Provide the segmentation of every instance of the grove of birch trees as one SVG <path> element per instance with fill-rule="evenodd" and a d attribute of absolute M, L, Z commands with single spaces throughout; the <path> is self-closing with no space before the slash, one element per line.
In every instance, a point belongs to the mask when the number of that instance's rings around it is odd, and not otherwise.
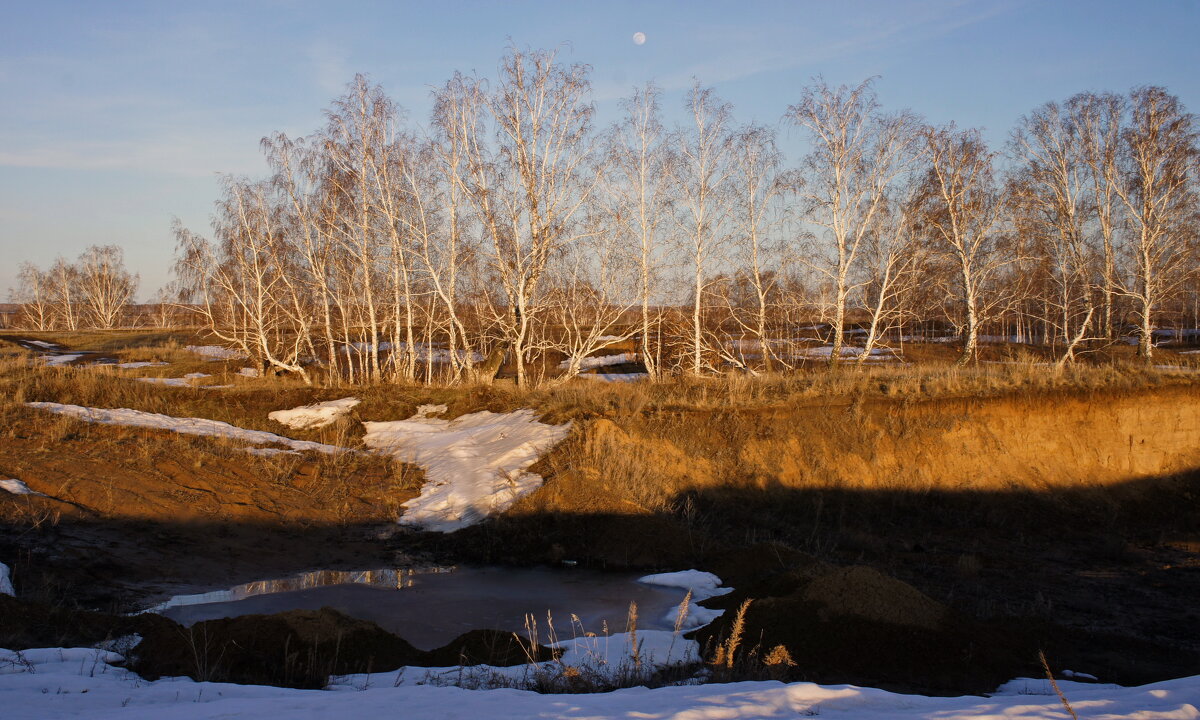
<path fill-rule="evenodd" d="M 226 177 L 210 239 L 176 226 L 178 301 L 222 341 L 271 367 L 322 384 L 395 381 L 453 382 L 489 379 L 504 362 L 520 385 L 564 381 L 586 368 L 589 355 L 618 344 L 654 378 L 675 374 L 785 371 L 815 357 L 831 364 L 866 363 L 877 350 L 920 339 L 955 342 L 963 365 L 977 360 L 980 343 L 995 338 L 1050 347 L 1061 364 L 1096 348 L 1131 342 L 1148 362 L 1163 328 L 1196 328 L 1200 302 L 1198 287 L 1200 145 L 1195 118 L 1163 87 L 1137 87 L 1127 94 L 1085 93 L 1033 109 L 1020 119 L 1004 147 L 991 147 L 977 129 L 930 125 L 911 111 L 881 107 L 872 82 L 836 87 L 821 80 L 781 93 L 779 126 L 739 123 L 733 107 L 698 82 L 687 92 L 678 123 L 665 123 L 661 91 L 651 83 L 632 91 L 612 126 L 598 125 L 587 66 L 564 62 L 552 51 L 510 49 L 492 78 L 457 73 L 434 90 L 431 116 L 414 122 L 377 85 L 359 75 L 327 110 L 325 126 L 303 138 L 274 133 L 261 143 L 269 171 L 261 178 Z M 781 131 L 803 143 L 799 158 L 786 159 L 778 146 Z"/>

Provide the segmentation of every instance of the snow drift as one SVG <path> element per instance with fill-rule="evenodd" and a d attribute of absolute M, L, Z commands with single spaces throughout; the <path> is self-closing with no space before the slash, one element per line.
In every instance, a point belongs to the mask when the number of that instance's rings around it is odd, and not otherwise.
<path fill-rule="evenodd" d="M 420 413 L 406 420 L 386 422 L 364 422 L 366 446 L 386 452 L 403 461 L 420 465 L 425 471 L 427 480 L 419 497 L 404 503 L 407 510 L 400 523 L 440 532 L 451 532 L 478 522 L 488 516 L 505 510 L 520 497 L 541 487 L 542 477 L 525 471 L 541 455 L 566 437 L 570 424 L 556 426 L 540 423 L 532 410 L 524 409 L 509 413 L 476 412 L 451 420 L 428 417 Z"/>
<path fill-rule="evenodd" d="M 294 429 L 315 429 L 327 426 L 347 413 L 361 402 L 358 398 L 351 397 L 316 403 L 287 410 L 274 411 L 268 414 L 268 418 Z"/>
<path fill-rule="evenodd" d="M 28 406 L 76 418 L 83 421 L 104 424 L 165 430 L 184 434 L 225 438 L 242 441 L 254 445 L 281 444 L 298 451 L 315 451 L 328 454 L 347 452 L 345 448 L 308 441 L 295 440 L 269 432 L 245 429 L 224 422 L 201 418 L 183 418 L 123 408 L 112 409 L 94 408 L 49 402 L 27 402 Z"/>

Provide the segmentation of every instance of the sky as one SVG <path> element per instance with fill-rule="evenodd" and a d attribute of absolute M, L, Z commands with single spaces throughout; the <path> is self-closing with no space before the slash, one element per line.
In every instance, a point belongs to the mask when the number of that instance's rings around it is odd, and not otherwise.
<path fill-rule="evenodd" d="M 121 244 L 130 269 L 140 274 L 144 300 L 169 280 L 173 252 L 172 219 L 207 235 L 221 174 L 265 176 L 258 140 L 275 131 L 304 136 L 322 126 L 322 112 L 360 71 L 383 86 L 417 124 L 429 116 L 431 90 L 457 70 L 491 77 L 507 46 L 557 49 L 563 61 L 590 64 L 599 124 L 617 120 L 619 99 L 648 80 L 661 85 L 667 122 L 683 121 L 683 94 L 696 78 L 733 104 L 737 121 L 776 124 L 814 76 L 839 85 L 873 77 L 884 108 L 913 110 L 931 122 L 983 128 L 986 139 L 1000 147 L 1017 119 L 1043 103 L 1087 90 L 1125 91 L 1144 83 L 1167 86 L 1191 111 L 1200 111 L 1199 1 L 918 0 L 675 2 L 452 2 L 257 0 L 219 2 L 0 0 L 0 297 L 6 297 L 22 261 L 47 266 L 60 256 L 72 259 L 92 244 Z M 803 151 L 803 140 L 782 126 L 782 147 L 794 161 Z"/>

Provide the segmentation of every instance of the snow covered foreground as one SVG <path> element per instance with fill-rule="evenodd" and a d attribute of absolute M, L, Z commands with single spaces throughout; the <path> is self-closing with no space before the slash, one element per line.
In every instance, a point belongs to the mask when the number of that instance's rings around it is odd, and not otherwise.
<path fill-rule="evenodd" d="M 399 522 L 439 532 L 450 532 L 477 523 L 485 517 L 506 510 L 514 501 L 542 486 L 542 477 L 526 471 L 541 455 L 566 437 L 570 423 L 557 426 L 540 423 L 534 411 L 526 409 L 508 413 L 476 412 L 450 420 L 429 417 L 427 408 L 407 420 L 384 422 L 364 422 L 366 433 L 363 440 L 367 447 L 390 453 L 399 460 L 420 465 L 427 475 L 420 496 L 403 504 L 407 510 Z"/>
<path fill-rule="evenodd" d="M 106 663 L 119 661 L 118 654 L 91 649 L 31 649 L 19 655 L 0 649 L 0 707 L 6 720 L 54 720 L 65 718 L 144 720 L 195 720 L 207 718 L 259 720 L 264 717 L 310 720 L 321 718 L 523 718 L 691 720 L 816 717 L 867 720 L 901 719 L 954 720 L 1045 720 L 1067 716 L 1045 680 L 1018 680 L 1007 684 L 991 697 L 922 697 L 846 685 L 824 686 L 808 683 L 750 682 L 646 689 L 634 688 L 589 695 L 545 695 L 510 689 L 478 691 L 416 683 L 424 669 L 409 668 L 395 687 L 396 672 L 376 674 L 368 686 L 359 675 L 321 691 L 197 682 L 174 677 L 151 682 Z M 1183 720 L 1200 718 L 1200 676 L 1132 688 L 1064 681 L 1059 684 L 1080 717 L 1099 720 Z"/>

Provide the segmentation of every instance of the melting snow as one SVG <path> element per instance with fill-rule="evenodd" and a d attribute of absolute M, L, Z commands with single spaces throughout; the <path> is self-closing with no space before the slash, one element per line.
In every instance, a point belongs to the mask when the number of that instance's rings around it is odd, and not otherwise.
<path fill-rule="evenodd" d="M 281 455 L 299 455 L 299 451 L 276 448 L 259 448 L 253 447 L 245 449 L 247 453 L 262 457 L 275 457 Z"/>
<path fill-rule="evenodd" d="M 241 428 L 224 422 L 200 418 L 183 418 L 123 408 L 113 409 L 91 408 L 81 406 L 48 402 L 27 402 L 28 406 L 70 416 L 84 421 L 105 424 L 166 430 L 183 434 L 228 438 L 258 445 L 281 444 L 298 451 L 315 451 L 328 454 L 347 452 L 346 448 L 308 441 L 296 440 L 268 432 Z"/>
<path fill-rule="evenodd" d="M 539 423 L 533 410 L 526 409 L 504 414 L 481 411 L 450 420 L 427 417 L 420 413 L 406 420 L 386 422 L 364 422 L 366 446 L 387 452 L 402 461 L 419 464 L 425 471 L 427 479 L 420 496 L 403 504 L 408 509 L 399 522 L 438 532 L 450 532 L 477 523 L 487 516 L 505 510 L 517 499 L 542 486 L 542 477 L 524 471 L 567 435 L 569 423 L 558 426 Z"/>
<path fill-rule="evenodd" d="M 244 352 L 237 350 L 220 346 L 210 345 L 202 346 L 188 345 L 184 349 L 208 358 L 215 360 L 222 360 L 245 359 L 248 357 Z"/>
<path fill-rule="evenodd" d="M 353 396 L 341 399 L 316 403 L 287 410 L 274 411 L 268 414 L 268 418 L 282 424 L 295 429 L 312 429 L 324 427 L 332 423 L 340 417 L 346 414 L 361 401 Z"/>
<path fill-rule="evenodd" d="M 636 353 L 621 353 L 619 354 L 582 358 L 578 369 L 584 370 L 612 365 L 630 363 L 636 361 Z M 559 369 L 565 369 L 570 365 L 570 360 L 565 360 L 559 363 Z"/>
<path fill-rule="evenodd" d="M 175 387 L 196 387 L 193 381 L 211 376 L 210 374 L 202 373 L 189 373 L 180 378 L 169 378 L 147 377 L 136 378 L 138 381 L 153 384 L 158 384 Z"/>
<path fill-rule="evenodd" d="M 117 653 L 91 648 L 44 648 L 17 652 L 0 650 L 0 694 L 5 720 L 54 720 L 58 718 L 88 718 L 92 720 L 199 720 L 203 718 L 250 720 L 273 717 L 301 720 L 397 717 L 461 719 L 548 718 L 610 720 L 638 717 L 677 720 L 817 717 L 862 720 L 977 720 L 988 718 L 1035 720 L 1065 717 L 1061 703 L 1045 679 L 1011 681 L 990 696 L 928 697 L 846 685 L 820 685 L 812 683 L 747 682 L 624 689 L 606 693 L 558 695 L 507 689 L 480 692 L 441 685 L 471 676 L 472 669 L 433 670 L 412 667 L 399 672 L 333 678 L 326 691 L 202 682 L 170 677 L 151 682 L 112 664 L 123 660 Z M 1081 716 L 1120 720 L 1151 718 L 1186 720 L 1200 717 L 1200 676 L 1128 688 L 1063 680 L 1058 684 Z M 474 672 L 515 676 L 528 668 L 480 668 Z M 619 646 L 623 637 L 586 639 Z M 659 639 L 646 639 L 651 650 L 659 645 Z"/>
<path fill-rule="evenodd" d="M 116 367 L 123 369 L 136 369 L 150 367 L 166 366 L 169 363 L 154 361 L 140 361 L 136 362 L 128 362 L 116 364 Z"/>
<path fill-rule="evenodd" d="M 44 348 L 48 349 L 52 349 L 59 348 L 60 345 L 53 343 L 45 341 L 33 340 L 29 340 L 28 343 L 34 345 Z"/>
<path fill-rule="evenodd" d="M 14 495 L 26 495 L 41 496 L 46 497 L 43 493 L 33 491 L 27 484 L 20 480 L 16 479 L 8 479 L 0 478 L 0 489 Z"/>
<path fill-rule="evenodd" d="M 602 382 L 617 383 L 621 383 L 638 382 L 646 379 L 650 376 L 646 373 L 582 373 L 578 377 Z"/>
<path fill-rule="evenodd" d="M 722 615 L 724 611 L 700 607 L 697 602 L 731 592 L 733 588 L 723 587 L 719 577 L 711 573 L 695 570 L 687 570 L 675 572 L 655 574 L 639 578 L 638 582 L 660 586 L 678 588 L 691 591 L 692 596 L 683 625 L 683 629 L 694 629 L 708 624 Z M 675 622 L 679 612 L 679 607 L 669 613 L 666 618 L 668 622 Z"/>
<path fill-rule="evenodd" d="M 833 353 L 833 347 L 829 345 L 799 349 L 796 354 L 801 357 L 829 359 Z M 873 348 L 868 356 L 868 361 L 889 361 L 897 358 L 891 350 L 884 348 Z M 859 357 L 865 348 L 852 346 L 841 346 L 839 357 Z"/>
<path fill-rule="evenodd" d="M 11 581 L 11 572 L 8 566 L 4 563 L 0 563 L 0 595 L 15 596 L 15 590 Z M 3 674 L 3 666 L 0 664 L 0 674 Z M 0 649 L 0 657 L 2 657 L 4 651 Z"/>
<path fill-rule="evenodd" d="M 42 356 L 47 366 L 60 366 L 65 365 L 84 356 L 84 354 L 80 353 L 78 354 L 68 354 L 50 355 Z"/>
<path fill-rule="evenodd" d="M 243 367 L 238 371 L 238 375 L 252 378 L 261 376 L 261 373 L 259 369 L 252 367 Z"/>

